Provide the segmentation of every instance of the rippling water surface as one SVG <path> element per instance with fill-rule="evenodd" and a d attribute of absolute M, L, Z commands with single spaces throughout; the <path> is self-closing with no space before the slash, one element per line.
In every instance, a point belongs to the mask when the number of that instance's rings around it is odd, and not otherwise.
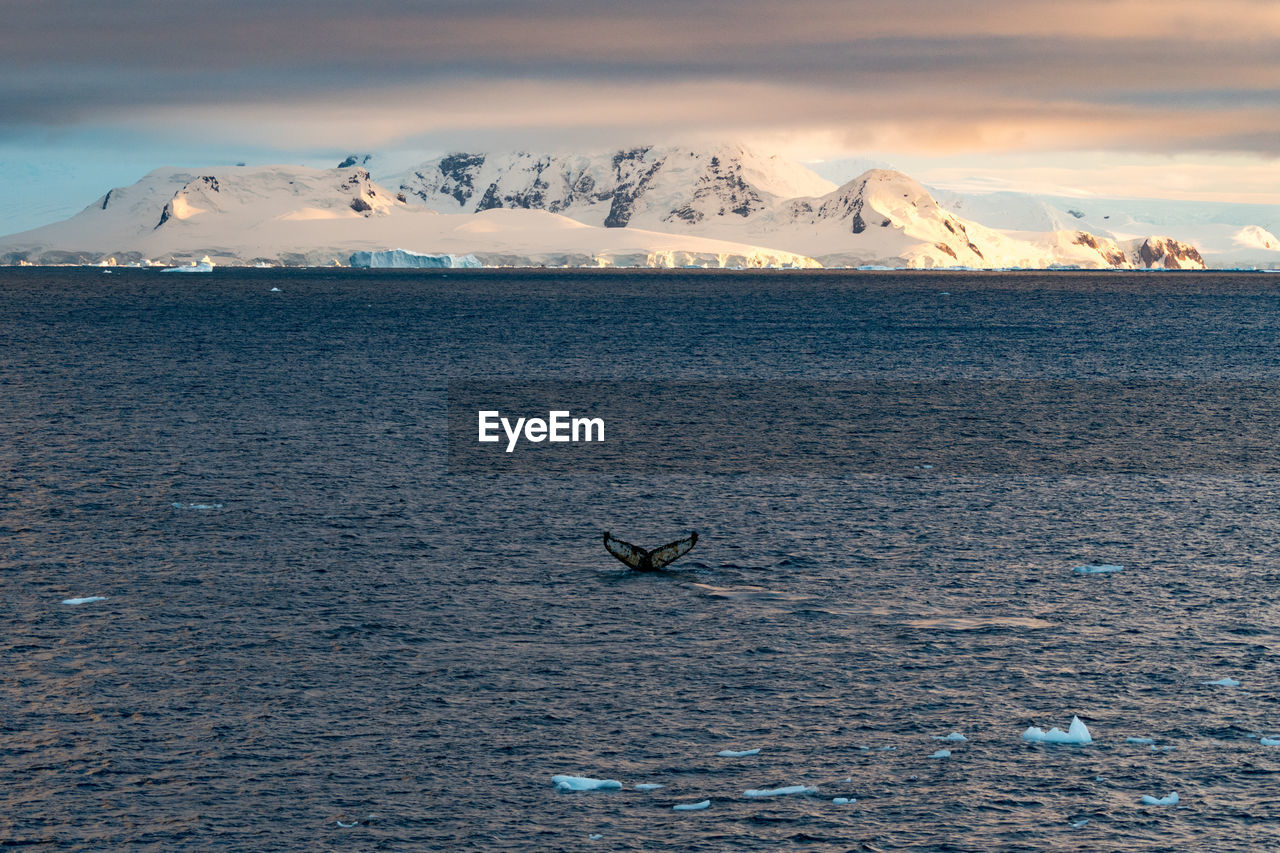
<path fill-rule="evenodd" d="M 75 850 L 761 850 L 1273 849 L 1280 845 L 1280 747 L 1261 743 L 1280 734 L 1280 473 L 1242 470 L 1071 475 L 799 472 L 446 475 L 442 426 L 449 379 L 1164 379 L 1280 383 L 1280 282 L 1263 275 L 909 275 L 488 272 L 415 274 L 253 270 L 174 278 L 149 271 L 11 270 L 0 275 L 0 844 Z M 631 574 L 600 548 L 601 529 L 650 546 L 697 528 L 698 548 L 664 573 Z M 1089 746 L 1032 745 L 1020 737 L 1027 726 L 1066 728 L 1077 714 L 1094 734 Z M 570 793 L 552 787 L 556 773 L 620 780 L 622 790 Z M 814 785 L 817 793 L 749 799 L 744 790 Z M 1083 564 L 1122 564 L 1120 573 L 1075 574 Z M 1139 804 L 1178 791 L 1177 807 Z"/>

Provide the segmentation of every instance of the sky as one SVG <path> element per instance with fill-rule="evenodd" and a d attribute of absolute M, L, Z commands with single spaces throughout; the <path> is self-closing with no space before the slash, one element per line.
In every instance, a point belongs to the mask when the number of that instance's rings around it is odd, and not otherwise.
<path fill-rule="evenodd" d="M 71 215 L 115 186 L 131 183 L 153 168 L 284 162 L 326 167 L 356 151 L 407 166 L 448 150 L 600 150 L 623 145 L 740 141 L 805 162 L 821 162 L 831 175 L 870 161 L 900 168 L 928 185 L 961 191 L 1016 190 L 1067 195 L 1280 203 L 1280 4 L 1270 0 L 946 0 L 523 0 L 304 0 L 110 0 L 4 0 L 6 24 L 0 31 L 0 233 L 20 230 Z"/>

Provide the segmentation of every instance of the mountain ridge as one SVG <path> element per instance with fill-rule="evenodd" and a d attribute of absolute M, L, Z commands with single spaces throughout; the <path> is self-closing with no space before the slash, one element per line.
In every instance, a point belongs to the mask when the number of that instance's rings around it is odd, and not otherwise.
<path fill-rule="evenodd" d="M 0 263 L 186 262 L 207 255 L 220 264 L 346 265 L 352 253 L 388 250 L 474 256 L 487 265 L 795 267 L 1204 269 L 1205 257 L 1190 243 L 1158 234 L 1100 234 L 1080 228 L 1034 232 L 992 228 L 960 214 L 906 174 L 875 167 L 838 187 L 799 164 L 737 144 L 701 148 L 644 146 L 594 154 L 451 152 L 413 167 L 386 184 L 374 180 L 360 158 L 350 158 L 334 170 L 293 166 L 231 167 L 203 170 L 155 169 L 134 185 L 112 189 L 71 219 L 0 239 Z M 1239 230 L 1251 253 L 1280 258 L 1280 242 L 1263 227 Z"/>

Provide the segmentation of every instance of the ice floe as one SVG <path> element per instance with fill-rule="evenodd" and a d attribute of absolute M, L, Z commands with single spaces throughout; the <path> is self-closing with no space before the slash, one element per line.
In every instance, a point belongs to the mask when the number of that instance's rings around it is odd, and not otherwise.
<path fill-rule="evenodd" d="M 170 505 L 176 509 L 208 510 L 221 509 L 224 505 L 220 503 L 190 503 L 174 502 Z"/>
<path fill-rule="evenodd" d="M 1224 678 L 1214 681 L 1201 682 L 1202 685 L 1209 686 L 1214 686 L 1235 687 L 1240 686 L 1240 682 L 1225 676 Z"/>
<path fill-rule="evenodd" d="M 640 791 L 653 791 L 664 787 L 664 784 L 654 783 L 641 783 L 635 785 L 633 789 Z"/>
<path fill-rule="evenodd" d="M 1123 570 L 1124 566 L 1107 564 L 1095 565 L 1080 565 L 1073 568 L 1073 572 L 1079 574 L 1101 574 L 1118 572 Z"/>
<path fill-rule="evenodd" d="M 709 799 L 694 803 L 677 804 L 673 806 L 673 810 L 687 811 L 702 810 L 709 808 L 710 804 L 711 804 Z"/>
<path fill-rule="evenodd" d="M 1071 822 L 1071 826 L 1074 828 L 1081 828 L 1085 826 L 1090 823 L 1090 819 L 1086 818 Z"/>
<path fill-rule="evenodd" d="M 621 783 L 615 780 L 604 780 L 584 777 L 565 775 L 556 775 L 551 778 L 553 783 L 558 790 L 573 791 L 608 790 L 614 790 L 621 789 Z"/>
<path fill-rule="evenodd" d="M 1152 745 L 1150 748 L 1151 752 L 1168 752 L 1172 751 L 1176 749 L 1176 747 L 1171 745 L 1160 746 Z"/>
<path fill-rule="evenodd" d="M 272 287 L 269 292 L 271 292 L 276 293 L 281 292 L 280 288 L 276 287 Z"/>
<path fill-rule="evenodd" d="M 187 273 L 196 272 L 212 272 L 215 264 L 206 254 L 199 262 L 191 261 L 189 265 L 161 269 L 161 271 L 166 273 L 177 272 L 183 272 Z"/>
<path fill-rule="evenodd" d="M 336 820 L 337 826 L 344 828 L 350 828 L 355 827 L 359 825 L 359 821 L 355 821 L 350 823 L 345 823 L 341 820 Z"/>
<path fill-rule="evenodd" d="M 952 754 L 950 750 L 940 749 L 935 752 L 928 757 L 932 758 L 949 758 Z"/>
<path fill-rule="evenodd" d="M 1023 739 L 1032 742 L 1063 744 L 1087 744 L 1092 743 L 1092 737 L 1087 727 L 1078 717 L 1074 716 L 1067 733 L 1053 727 L 1047 732 L 1035 727 L 1029 727 L 1022 735 Z"/>
<path fill-rule="evenodd" d="M 761 750 L 758 748 L 739 751 L 725 749 L 715 754 L 719 757 L 742 757 L 751 756 L 759 754 Z"/>
<path fill-rule="evenodd" d="M 832 803 L 836 805 L 841 805 L 850 804 L 856 802 L 856 798 L 836 797 L 832 799 Z"/>
<path fill-rule="evenodd" d="M 953 732 L 945 736 L 934 735 L 931 739 L 942 741 L 962 742 L 967 741 L 967 737 L 963 734 L 959 732 Z"/>
<path fill-rule="evenodd" d="M 744 796 L 751 798 L 759 798 L 803 794 L 812 794 L 817 792 L 817 788 L 812 786 L 797 785 L 772 789 L 753 789 L 744 791 Z"/>
<path fill-rule="evenodd" d="M 590 834 L 588 837 L 589 840 L 600 840 L 604 838 L 603 834 Z"/>
<path fill-rule="evenodd" d="M 1262 737 L 1259 742 L 1261 745 L 1268 746 L 1275 746 L 1280 745 L 1280 738 L 1274 738 Z"/>
<path fill-rule="evenodd" d="M 1153 738 L 1147 737 L 1126 737 L 1126 743 L 1135 744 L 1154 744 L 1155 742 Z"/>
<path fill-rule="evenodd" d="M 106 600 L 107 596 L 87 596 L 89 597 L 72 598 L 64 599 L 61 603 L 65 605 L 80 605 L 99 601 Z"/>
<path fill-rule="evenodd" d="M 1142 804 L 1147 805 L 1175 805 L 1179 803 L 1179 796 L 1175 791 L 1162 798 L 1158 798 L 1148 795 L 1144 795 L 1141 799 Z"/>

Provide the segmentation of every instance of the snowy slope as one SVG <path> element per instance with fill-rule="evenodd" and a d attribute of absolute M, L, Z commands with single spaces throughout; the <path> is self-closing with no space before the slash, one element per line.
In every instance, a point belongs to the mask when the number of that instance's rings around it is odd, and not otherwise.
<path fill-rule="evenodd" d="M 130 187 L 114 190 L 70 220 L 0 239 L 0 263 L 95 263 L 113 257 L 119 264 L 147 259 L 174 265 L 208 255 L 220 265 L 266 262 L 298 265 L 345 264 L 352 252 L 399 248 L 424 253 L 474 254 L 489 265 L 571 265 L 801 267 L 816 265 L 813 261 L 789 252 L 693 236 L 593 227 L 543 210 L 492 210 L 479 214 L 442 215 L 411 205 L 373 181 L 362 167 L 322 170 L 277 166 L 256 168 L 233 167 L 197 173 L 161 168 Z"/>
<path fill-rule="evenodd" d="M 1043 232 L 1058 229 L 1081 230 L 1123 243 L 1151 235 L 1164 235 L 1195 248 L 1210 268 L 1280 269 L 1280 242 L 1273 237 L 1280 228 L 1280 205 L 1266 205 L 1148 199 L 1069 198 L 1007 192 L 964 194 L 943 191 L 934 193 L 943 207 L 957 215 L 971 217 L 997 228 L 1023 232 Z"/>

